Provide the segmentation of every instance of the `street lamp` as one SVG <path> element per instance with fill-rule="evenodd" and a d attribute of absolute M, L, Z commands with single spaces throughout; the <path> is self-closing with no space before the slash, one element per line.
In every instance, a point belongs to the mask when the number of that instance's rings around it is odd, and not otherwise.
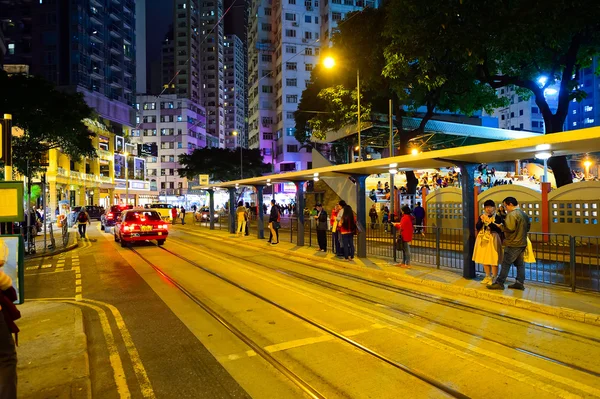
<path fill-rule="evenodd" d="M 357 81 L 357 103 L 358 107 L 357 112 L 357 125 L 358 147 L 358 154 L 359 162 L 362 158 L 361 143 L 361 126 L 360 121 L 361 117 L 360 96 L 360 76 L 358 67 L 356 71 Z M 332 69 L 336 64 L 335 59 L 330 56 L 326 56 L 323 61 L 323 66 L 327 69 Z"/>
<path fill-rule="evenodd" d="M 240 150 L 240 179 L 243 179 L 243 149 L 241 141 L 239 144 Z M 238 132 L 237 131 L 233 131 L 232 134 L 234 136 L 238 136 Z M 240 138 L 241 140 L 241 135 Z"/>
<path fill-rule="evenodd" d="M 126 192 L 126 200 L 125 205 L 128 205 L 129 200 L 129 196 L 128 171 L 128 158 L 129 154 L 128 152 L 124 152 L 125 162 L 125 172 Z"/>
<path fill-rule="evenodd" d="M 552 157 L 554 152 L 550 151 L 542 151 L 535 154 L 535 158 L 538 159 L 543 160 L 544 170 L 543 175 L 542 182 L 547 183 L 548 181 L 548 168 L 547 163 L 548 159 Z"/>

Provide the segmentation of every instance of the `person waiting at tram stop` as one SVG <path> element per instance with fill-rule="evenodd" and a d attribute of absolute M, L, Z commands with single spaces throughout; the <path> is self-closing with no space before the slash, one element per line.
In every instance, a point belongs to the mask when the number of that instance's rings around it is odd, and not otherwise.
<path fill-rule="evenodd" d="M 514 264 L 517 269 L 517 275 L 515 283 L 507 287 L 514 289 L 524 290 L 525 270 L 525 253 L 528 247 L 528 240 L 527 235 L 531 227 L 529 216 L 520 208 L 517 200 L 513 197 L 508 197 L 504 199 L 503 204 L 507 212 L 503 227 L 503 231 L 505 235 L 504 243 L 504 252 L 500 272 L 494 284 L 487 286 L 488 289 L 497 290 L 502 290 L 505 288 L 504 284 L 508 276 L 511 266 Z"/>
<path fill-rule="evenodd" d="M 476 225 L 476 229 L 478 233 L 476 238 L 472 260 L 476 263 L 482 264 L 485 272 L 485 277 L 481 283 L 491 285 L 498 276 L 498 266 L 503 260 L 502 236 L 503 218 L 496 211 L 495 201 L 487 199 L 484 203 L 484 212 L 480 215 Z"/>

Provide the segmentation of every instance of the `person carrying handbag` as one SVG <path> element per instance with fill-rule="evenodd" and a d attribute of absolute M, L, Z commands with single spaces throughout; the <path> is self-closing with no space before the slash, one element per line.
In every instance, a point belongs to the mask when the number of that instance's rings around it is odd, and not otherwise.
<path fill-rule="evenodd" d="M 472 260 L 476 263 L 482 264 L 486 275 L 480 284 L 492 285 L 498 274 L 498 266 L 502 261 L 503 254 L 502 243 L 502 228 L 503 218 L 496 211 L 495 202 L 487 199 L 484 203 L 484 211 L 476 224 L 477 233 Z"/>

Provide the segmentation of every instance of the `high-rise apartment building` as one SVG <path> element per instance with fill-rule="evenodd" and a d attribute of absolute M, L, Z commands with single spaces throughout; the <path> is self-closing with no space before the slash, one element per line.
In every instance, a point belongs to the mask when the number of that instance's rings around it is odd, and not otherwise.
<path fill-rule="evenodd" d="M 323 46 L 330 46 L 332 36 L 336 31 L 338 24 L 345 18 L 348 13 L 361 10 L 366 7 L 375 8 L 379 7 L 381 1 L 375 0 L 321 0 L 320 15 L 322 19 L 320 27 L 321 29 L 321 42 Z"/>
<path fill-rule="evenodd" d="M 226 137 L 225 144 L 226 148 L 246 147 L 246 143 L 245 108 L 245 91 L 246 83 L 244 45 L 240 38 L 235 35 L 227 35 L 224 39 L 224 108 L 225 135 Z"/>
<path fill-rule="evenodd" d="M 580 102 L 571 102 L 570 105 L 566 123 L 566 129 L 571 130 L 596 126 L 600 125 L 600 77 L 594 73 L 600 66 L 600 57 L 594 57 L 590 66 L 580 70 L 579 83 L 579 89 L 585 91 L 587 94 L 586 98 Z"/>
<path fill-rule="evenodd" d="M 203 39 L 201 45 L 201 62 L 202 104 L 205 108 L 207 113 L 207 133 L 211 136 L 217 138 L 219 147 L 225 147 L 224 95 L 224 56 L 223 52 L 224 36 L 224 25 L 222 20 L 223 12 L 223 0 L 203 0 L 201 4 L 201 32 Z"/>
<path fill-rule="evenodd" d="M 161 195 L 174 195 L 178 192 L 184 194 L 188 187 L 186 179 L 178 175 L 177 171 L 180 167 L 179 156 L 183 154 L 188 154 L 197 148 L 202 148 L 206 146 L 206 117 L 204 108 L 189 99 L 173 94 L 164 94 L 160 96 L 148 95 L 138 95 L 136 107 L 139 109 L 137 129 L 132 130 L 132 143 L 143 145 L 141 153 L 146 156 L 146 179 L 149 183 L 152 191 L 158 190 Z"/>
<path fill-rule="evenodd" d="M 266 162 L 274 162 L 274 171 L 287 171 L 305 169 L 312 167 L 310 149 L 303 149 L 294 137 L 295 129 L 294 115 L 303 91 L 310 79 L 312 69 L 319 61 L 322 45 L 328 46 L 330 37 L 339 22 L 348 12 L 359 10 L 366 6 L 378 7 L 378 1 L 344 0 L 279 0 L 259 0 L 252 3 L 248 37 L 248 92 L 249 148 L 261 148 Z"/>
<path fill-rule="evenodd" d="M 8 49 L 4 62 L 8 64 L 24 64 L 30 66 L 30 73 L 43 76 L 51 82 L 65 89 L 83 93 L 86 101 L 104 120 L 107 126 L 118 134 L 128 131 L 132 123 L 135 83 L 135 2 L 131 0 L 97 0 L 86 2 L 3 0 L 0 4 L 0 18 L 5 28 L 4 33 Z"/>
<path fill-rule="evenodd" d="M 220 19 L 223 13 L 223 0 L 204 1 L 194 0 L 174 0 L 174 22 L 162 45 L 161 65 L 162 69 L 162 88 L 166 94 L 175 94 L 180 98 L 186 98 L 197 104 L 201 104 L 205 108 L 207 115 L 207 145 L 217 147 L 225 147 L 225 136 L 223 98 L 224 59 L 223 54 L 223 25 Z"/>
<path fill-rule="evenodd" d="M 536 104 L 533 96 L 527 99 L 519 96 L 514 87 L 503 87 L 496 90 L 498 96 L 508 98 L 509 104 L 505 107 L 495 109 L 491 116 L 498 118 L 498 124 L 501 129 L 524 131 L 529 131 L 541 133 L 545 132 L 543 117 L 539 108 Z M 553 86 L 546 90 L 546 98 L 552 112 L 556 111 L 558 103 L 558 92 Z"/>

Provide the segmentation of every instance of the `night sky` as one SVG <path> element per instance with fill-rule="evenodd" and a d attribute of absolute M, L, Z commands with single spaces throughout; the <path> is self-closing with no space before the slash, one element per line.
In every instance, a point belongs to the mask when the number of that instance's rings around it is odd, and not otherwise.
<path fill-rule="evenodd" d="M 173 18 L 173 0 L 146 0 L 146 16 L 147 20 L 146 25 L 147 60 L 148 66 L 154 61 L 160 59 L 160 53 L 161 49 L 160 45 L 166 34 L 170 24 L 172 24 Z"/>

